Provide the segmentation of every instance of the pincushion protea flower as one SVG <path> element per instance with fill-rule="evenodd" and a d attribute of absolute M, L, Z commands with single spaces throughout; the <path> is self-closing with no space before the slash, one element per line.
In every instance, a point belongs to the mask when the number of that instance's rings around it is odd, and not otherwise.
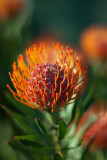
<path fill-rule="evenodd" d="M 80 39 L 81 47 L 87 56 L 88 57 L 92 59 L 107 59 L 107 26 L 93 26 L 85 30 L 82 34 Z"/>
<path fill-rule="evenodd" d="M 45 43 L 41 43 L 39 47 L 35 45 L 27 50 L 26 49 L 26 54 L 28 63 L 28 67 L 25 63 L 24 60 L 24 56 L 20 55 L 19 54 L 18 61 L 17 59 L 18 63 L 17 65 L 14 61 L 13 68 L 13 74 L 9 73 L 10 77 L 11 80 L 16 90 L 16 92 L 14 92 L 8 84 L 7 86 L 10 90 L 15 98 L 22 103 L 26 104 L 34 109 L 40 108 L 42 111 L 47 110 L 51 110 L 52 112 L 55 110 L 62 110 L 65 104 L 71 103 L 75 101 L 84 91 L 86 85 L 87 71 L 87 67 L 83 64 L 82 60 L 73 50 L 68 47 L 65 48 L 58 43 L 57 44 L 53 44 L 53 46 L 48 46 L 50 45 L 45 46 Z"/>
<path fill-rule="evenodd" d="M 91 149 L 92 150 L 97 148 L 99 149 L 103 149 L 107 148 L 107 110 L 106 106 L 107 108 L 107 103 L 102 101 L 100 101 L 96 103 L 91 106 L 84 114 L 81 118 L 78 124 L 77 130 L 78 129 L 85 123 L 87 119 L 90 115 L 94 117 L 95 115 L 99 117 L 98 118 L 88 129 L 84 134 L 82 138 L 82 145 L 85 146 L 87 146 L 92 140 Z"/>
<path fill-rule="evenodd" d="M 20 9 L 23 5 L 24 4 L 24 0 L 0 0 L 0 19 L 3 20 L 7 19 L 16 14 Z"/>

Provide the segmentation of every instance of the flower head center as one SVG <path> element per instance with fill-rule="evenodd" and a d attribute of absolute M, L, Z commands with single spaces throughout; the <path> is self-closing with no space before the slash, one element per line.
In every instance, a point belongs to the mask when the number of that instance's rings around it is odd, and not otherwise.
<path fill-rule="evenodd" d="M 67 98 L 66 93 L 69 91 L 70 87 L 66 90 L 65 90 L 68 84 L 67 76 L 66 78 L 65 76 L 64 69 L 59 66 L 56 64 L 44 63 L 46 64 L 40 64 L 36 65 L 34 71 L 31 72 L 31 76 L 32 78 L 27 79 L 28 85 L 27 87 L 29 88 L 28 92 L 29 96 L 31 96 L 33 98 L 35 97 L 38 102 L 43 106 L 47 105 L 45 106 L 51 107 L 55 100 L 56 105 L 62 105 L 61 103 Z M 33 84 L 33 91 L 31 85 L 31 84 Z M 57 96 L 59 97 L 57 100 Z"/>

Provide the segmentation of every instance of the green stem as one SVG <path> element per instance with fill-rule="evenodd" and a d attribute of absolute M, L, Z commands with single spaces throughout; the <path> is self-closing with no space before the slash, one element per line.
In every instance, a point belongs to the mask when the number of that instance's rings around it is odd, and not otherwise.
<path fill-rule="evenodd" d="M 49 123 L 51 126 L 51 131 L 53 142 L 55 146 L 56 154 L 57 152 L 59 156 L 63 159 L 64 158 L 62 152 L 61 147 L 58 141 L 57 132 L 57 127 L 53 120 L 54 116 L 53 117 L 53 113 L 49 112 L 46 113 L 46 118 L 48 119 Z M 52 128 L 52 126 L 53 126 L 53 127 Z"/>
<path fill-rule="evenodd" d="M 52 136 L 55 147 L 56 153 L 58 153 L 58 154 L 63 160 L 63 156 L 60 144 L 59 144 L 57 135 L 56 134 L 56 129 L 52 129 Z"/>

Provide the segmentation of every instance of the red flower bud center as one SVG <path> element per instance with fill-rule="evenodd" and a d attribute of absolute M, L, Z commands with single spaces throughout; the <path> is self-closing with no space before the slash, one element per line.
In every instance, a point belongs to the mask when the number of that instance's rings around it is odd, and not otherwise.
<path fill-rule="evenodd" d="M 33 99 L 34 101 L 34 94 L 37 101 L 38 101 L 43 107 L 45 102 L 45 105 L 51 107 L 55 100 L 57 106 L 62 105 L 63 101 L 66 101 L 67 97 L 66 93 L 70 90 L 71 86 L 70 88 L 71 84 L 67 89 L 68 81 L 70 80 L 68 76 L 66 78 L 64 71 L 61 67 L 56 64 L 44 63 L 46 64 L 42 64 L 36 65 L 34 71 L 31 72 L 31 76 L 32 78 L 27 79 L 28 84 L 27 89 L 28 87 L 28 93 Z M 33 85 L 33 89 L 32 91 L 32 87 Z M 58 100 L 57 98 L 58 96 Z"/>

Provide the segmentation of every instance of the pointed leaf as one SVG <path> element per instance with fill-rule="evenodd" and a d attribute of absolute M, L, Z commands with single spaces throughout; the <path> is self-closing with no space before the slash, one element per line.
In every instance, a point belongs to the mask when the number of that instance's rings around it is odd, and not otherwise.
<path fill-rule="evenodd" d="M 23 116 L 13 111 L 5 106 L 2 106 L 3 109 L 11 116 L 12 116 L 15 121 L 16 123 L 17 121 L 17 123 L 25 132 L 30 133 L 34 132 L 32 128 L 28 125 L 27 124 L 26 122 L 25 124 L 26 117 Z"/>
<path fill-rule="evenodd" d="M 17 141 L 24 140 L 32 141 L 33 142 L 38 140 L 38 135 L 34 134 L 30 135 L 25 135 L 19 136 L 15 136 L 15 140 Z"/>
<path fill-rule="evenodd" d="M 70 120 L 72 115 L 73 115 L 73 111 L 75 104 L 76 103 L 71 103 L 73 104 L 69 104 L 65 106 L 64 106 L 63 110 L 58 114 L 60 114 L 60 118 L 61 117 L 65 120 L 66 124 L 68 124 Z M 69 101 L 69 103 L 70 103 L 70 102 Z"/>
<path fill-rule="evenodd" d="M 10 102 L 12 102 L 12 104 L 14 104 L 16 108 L 20 111 L 25 115 L 32 117 L 35 117 L 35 111 L 28 106 L 27 106 L 23 104 L 22 104 L 15 99 L 12 95 L 11 93 L 6 93 L 6 95 Z"/>
<path fill-rule="evenodd" d="M 44 133 L 47 134 L 47 132 L 42 121 L 40 119 L 36 118 L 35 117 L 35 121 L 40 130 Z"/>
<path fill-rule="evenodd" d="M 61 121 L 60 119 L 59 126 L 59 141 L 63 139 L 65 136 L 67 127 L 63 119 Z"/>
<path fill-rule="evenodd" d="M 22 113 L 26 116 L 34 119 L 36 117 L 42 119 L 44 118 L 44 113 L 42 112 L 38 109 L 34 110 L 36 109 L 33 109 L 26 105 L 19 102 L 13 97 L 11 93 L 6 93 L 6 95 L 10 102 L 14 105 L 15 105 L 16 108 Z"/>
<path fill-rule="evenodd" d="M 44 143 L 39 136 L 39 135 L 34 134 L 32 135 L 27 135 L 19 136 L 15 136 L 14 139 L 15 141 L 23 144 L 27 146 L 27 145 L 36 146 L 44 146 Z"/>
<path fill-rule="evenodd" d="M 84 111 L 84 109 L 92 97 L 94 92 L 95 92 L 95 88 L 92 86 L 88 94 L 82 104 L 78 113 L 77 123 L 78 121 L 79 120 L 81 116 L 83 111 Z"/>
<path fill-rule="evenodd" d="M 28 154 L 32 153 L 35 154 L 40 153 L 47 154 L 51 154 L 51 148 L 46 146 L 36 146 L 38 145 L 33 146 L 29 145 L 30 146 L 26 145 L 28 146 L 22 144 L 22 143 L 17 144 L 19 143 L 10 142 L 9 144 L 15 148 L 21 150 L 26 153 Z"/>
<path fill-rule="evenodd" d="M 73 107 L 72 112 L 70 116 L 70 119 L 68 125 L 72 123 L 72 122 L 76 116 L 77 110 L 77 104 L 75 102 L 75 105 Z"/>

